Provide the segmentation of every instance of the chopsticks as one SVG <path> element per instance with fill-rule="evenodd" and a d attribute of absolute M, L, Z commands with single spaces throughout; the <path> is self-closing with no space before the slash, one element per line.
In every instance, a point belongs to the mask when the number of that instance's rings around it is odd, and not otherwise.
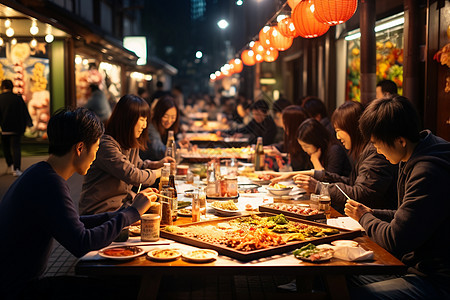
<path fill-rule="evenodd" d="M 339 187 L 336 183 L 335 185 L 345 197 L 349 200 L 351 200 L 351 198 Z"/>

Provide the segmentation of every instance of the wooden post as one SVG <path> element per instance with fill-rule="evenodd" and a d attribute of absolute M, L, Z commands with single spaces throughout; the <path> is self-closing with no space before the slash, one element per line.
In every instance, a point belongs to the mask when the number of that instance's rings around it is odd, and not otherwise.
<path fill-rule="evenodd" d="M 419 76 L 420 72 L 419 41 L 419 34 L 420 30 L 419 26 L 420 22 L 419 17 L 419 11 L 418 2 L 415 0 L 404 0 L 405 10 L 404 39 L 405 43 L 404 48 L 403 81 L 403 95 L 409 99 L 415 105 L 417 109 L 422 110 L 419 106 L 420 90 L 420 83 Z"/>
<path fill-rule="evenodd" d="M 374 32 L 376 18 L 375 9 L 376 7 L 375 0 L 361 0 L 360 12 L 361 52 L 361 78 L 360 82 L 361 88 L 361 103 L 366 104 L 375 99 L 376 93 L 376 49 L 375 30 Z"/>

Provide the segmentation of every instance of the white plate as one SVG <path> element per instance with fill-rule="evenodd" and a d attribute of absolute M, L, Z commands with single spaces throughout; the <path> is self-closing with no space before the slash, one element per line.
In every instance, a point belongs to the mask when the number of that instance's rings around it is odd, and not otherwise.
<path fill-rule="evenodd" d="M 267 189 L 271 194 L 279 196 L 289 195 L 293 187 L 279 188 L 277 188 L 267 187 Z"/>
<path fill-rule="evenodd" d="M 229 210 L 218 208 L 213 206 L 209 206 L 214 209 L 217 214 L 224 216 L 232 216 L 236 215 L 241 214 L 241 211 L 237 210 Z"/>
<path fill-rule="evenodd" d="M 216 259 L 218 255 L 216 251 L 208 249 L 199 249 L 197 250 L 189 251 L 182 254 L 182 257 L 187 260 L 190 261 L 198 263 L 204 262 L 208 262 Z"/>
<path fill-rule="evenodd" d="M 135 246 L 115 246 L 111 247 L 105 248 L 97 252 L 102 257 L 111 259 L 116 260 L 128 260 L 141 255 L 145 252 L 142 248 Z M 133 254 L 127 255 L 119 255 L 121 256 L 110 255 L 109 251 L 110 252 L 120 252 L 120 250 L 130 250 L 134 253 Z"/>
<path fill-rule="evenodd" d="M 333 246 L 346 247 L 356 247 L 358 246 L 358 242 L 351 240 L 334 240 L 336 241 L 332 241 L 331 243 Z"/>
<path fill-rule="evenodd" d="M 252 183 L 260 185 L 269 185 L 271 182 L 271 180 L 254 179 L 253 179 L 250 179 Z"/>
<path fill-rule="evenodd" d="M 178 216 L 187 217 L 192 217 L 192 210 L 190 209 L 182 208 L 184 209 L 179 209 L 177 212 Z"/>
<path fill-rule="evenodd" d="M 154 260 L 161 261 L 167 261 L 174 260 L 180 257 L 182 255 L 181 254 L 180 250 L 176 249 L 169 248 L 165 248 L 163 249 L 156 249 L 149 252 L 147 254 L 148 257 Z M 163 256 L 158 256 L 162 254 L 163 252 Z"/>

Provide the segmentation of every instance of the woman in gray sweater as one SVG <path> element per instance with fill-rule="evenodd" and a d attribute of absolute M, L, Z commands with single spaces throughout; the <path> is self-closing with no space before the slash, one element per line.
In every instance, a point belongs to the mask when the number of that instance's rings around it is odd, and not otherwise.
<path fill-rule="evenodd" d="M 153 184 L 160 175 L 160 170 L 164 162 L 173 162 L 172 158 L 166 157 L 158 161 L 142 160 L 139 156 L 139 149 L 144 149 L 147 144 L 148 135 L 147 130 L 147 122 L 150 113 L 150 109 L 146 101 L 136 95 L 125 95 L 117 103 L 106 125 L 105 134 L 102 136 L 96 158 L 84 179 L 79 207 L 80 215 L 94 214 L 104 212 L 115 211 L 123 206 L 127 206 L 131 204 L 135 195 L 131 187 L 141 185 L 148 186 Z"/>

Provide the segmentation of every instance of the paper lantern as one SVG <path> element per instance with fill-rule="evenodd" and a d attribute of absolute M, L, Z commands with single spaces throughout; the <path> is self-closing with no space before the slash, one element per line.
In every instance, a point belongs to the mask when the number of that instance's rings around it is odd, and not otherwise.
<path fill-rule="evenodd" d="M 276 60 L 277 59 L 279 54 L 278 50 L 277 50 L 273 48 L 268 48 L 270 49 L 266 49 L 264 53 L 264 61 L 268 62 L 272 62 Z"/>
<path fill-rule="evenodd" d="M 355 12 L 358 4 L 358 0 L 341 0 L 337 1 L 333 0 L 311 0 L 314 6 L 314 10 L 313 14 L 316 19 L 321 23 L 325 23 L 331 25 L 331 26 L 343 23 L 351 18 Z"/>
<path fill-rule="evenodd" d="M 273 28 L 270 26 L 265 26 L 260 30 L 259 35 L 259 41 L 264 48 L 266 49 L 271 47 L 270 43 L 270 39 L 269 37 L 271 28 Z"/>
<path fill-rule="evenodd" d="M 242 72 L 243 68 L 243 64 L 241 59 L 237 58 L 233 59 L 232 58 L 229 62 L 230 67 L 231 65 L 230 71 L 232 71 L 234 73 L 238 73 Z"/>
<path fill-rule="evenodd" d="M 273 27 L 271 30 L 270 38 L 271 42 L 271 45 L 276 49 L 280 51 L 282 51 L 286 50 L 291 47 L 291 46 L 293 42 L 293 37 L 287 37 L 283 35 L 278 31 L 277 27 Z"/>
<path fill-rule="evenodd" d="M 244 50 L 241 55 L 241 57 L 243 64 L 248 65 L 246 66 L 251 66 L 255 64 L 256 63 L 255 54 L 253 50 Z"/>
<path fill-rule="evenodd" d="M 251 50 L 253 50 L 255 54 L 255 58 L 257 54 L 263 55 L 264 53 L 265 48 L 262 45 L 260 41 L 255 41 L 251 47 Z"/>
<path fill-rule="evenodd" d="M 287 0 L 288 5 L 290 6 L 291 10 L 294 10 L 297 4 L 303 0 Z"/>
<path fill-rule="evenodd" d="M 277 27 L 278 31 L 284 36 L 286 37 L 290 37 L 294 38 L 294 37 L 298 36 L 295 26 L 291 18 L 289 17 L 287 17 L 278 22 Z"/>
<path fill-rule="evenodd" d="M 328 24 L 324 24 L 317 21 L 313 14 L 314 8 L 311 0 L 304 0 L 299 3 L 295 8 L 292 14 L 292 19 L 294 23 L 295 28 L 299 36 L 306 38 L 314 38 L 322 35 L 326 33 L 330 27 Z"/>

